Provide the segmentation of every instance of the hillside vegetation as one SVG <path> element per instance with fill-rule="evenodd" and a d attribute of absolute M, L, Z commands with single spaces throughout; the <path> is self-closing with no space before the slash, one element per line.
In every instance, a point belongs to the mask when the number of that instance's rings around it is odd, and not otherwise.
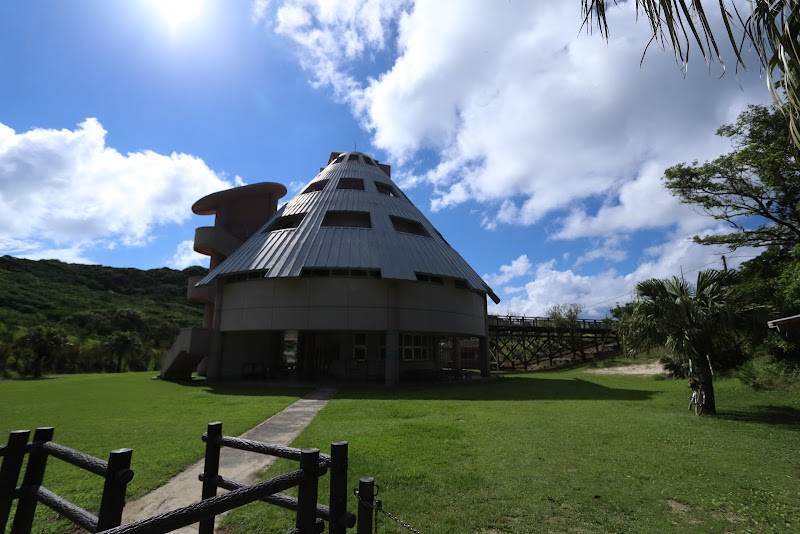
<path fill-rule="evenodd" d="M 115 358 L 127 360 L 129 368 L 144 369 L 155 364 L 158 352 L 170 344 L 182 326 L 200 326 L 202 319 L 202 306 L 188 302 L 186 296 L 187 277 L 206 273 L 208 269 L 193 267 L 181 271 L 165 268 L 146 270 L 65 263 L 55 260 L 35 261 L 3 256 L 0 261 L 0 374 L 9 376 L 35 374 L 35 361 L 40 358 L 43 372 L 113 371 Z"/>

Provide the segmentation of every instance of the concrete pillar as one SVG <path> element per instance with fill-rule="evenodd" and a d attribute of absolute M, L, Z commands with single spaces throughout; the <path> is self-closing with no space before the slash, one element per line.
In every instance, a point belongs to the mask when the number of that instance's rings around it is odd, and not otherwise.
<path fill-rule="evenodd" d="M 388 386 L 396 385 L 399 381 L 400 346 L 400 332 L 397 330 L 387 330 L 386 335 L 386 349 L 385 372 L 385 384 Z"/>
<path fill-rule="evenodd" d="M 487 378 L 491 376 L 491 365 L 489 341 L 489 326 L 488 303 L 488 298 L 485 293 L 483 297 L 484 303 L 484 336 L 479 338 L 479 348 L 480 370 L 482 377 Z"/>
<path fill-rule="evenodd" d="M 441 356 L 441 348 L 440 337 L 436 336 L 432 336 L 432 340 L 433 346 L 432 348 L 433 352 L 433 358 L 434 370 L 438 374 L 442 367 Z"/>
<path fill-rule="evenodd" d="M 461 341 L 460 337 L 454 336 L 452 338 L 452 362 L 451 367 L 453 372 L 460 373 L 462 370 L 462 362 Z"/>
<path fill-rule="evenodd" d="M 485 336 L 481 336 L 479 339 L 479 349 L 480 371 L 482 377 L 489 377 L 491 373 L 491 365 L 489 345 L 488 338 Z"/>
<path fill-rule="evenodd" d="M 222 296 L 224 283 L 223 279 L 216 280 L 216 294 L 215 296 L 211 338 L 207 371 L 207 379 L 211 381 L 222 379 L 223 355 L 223 349 L 222 336 L 220 330 L 222 310 Z"/>

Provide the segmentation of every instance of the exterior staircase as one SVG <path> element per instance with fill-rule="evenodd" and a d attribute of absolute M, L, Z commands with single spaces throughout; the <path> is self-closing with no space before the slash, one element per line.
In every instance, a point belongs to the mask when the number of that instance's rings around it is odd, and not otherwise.
<path fill-rule="evenodd" d="M 171 347 L 162 353 L 160 378 L 167 380 L 190 380 L 193 372 L 197 369 L 199 363 L 205 358 L 209 356 L 212 339 L 214 331 L 210 329 L 195 327 L 182 328 L 179 335 Z"/>

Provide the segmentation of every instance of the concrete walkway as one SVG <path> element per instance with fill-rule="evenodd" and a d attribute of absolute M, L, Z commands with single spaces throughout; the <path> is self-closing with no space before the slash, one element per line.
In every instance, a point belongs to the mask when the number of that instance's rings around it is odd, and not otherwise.
<path fill-rule="evenodd" d="M 201 460 L 173 478 L 163 486 L 135 501 L 127 503 L 124 509 L 122 525 L 176 509 L 200 500 L 202 485 L 198 478 L 203 469 L 204 462 Z M 299 435 L 335 394 L 335 389 L 317 389 L 257 426 L 241 435 L 242 438 L 282 445 L 288 445 Z M 220 456 L 220 473 L 228 478 L 245 483 L 253 482 L 255 474 L 266 469 L 275 461 L 274 457 L 223 447 Z M 173 532 L 186 534 L 197 532 L 197 524 Z"/>

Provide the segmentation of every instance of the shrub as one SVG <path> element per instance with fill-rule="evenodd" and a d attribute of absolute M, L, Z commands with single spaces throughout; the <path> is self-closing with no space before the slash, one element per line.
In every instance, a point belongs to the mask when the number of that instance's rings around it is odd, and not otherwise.
<path fill-rule="evenodd" d="M 760 390 L 767 389 L 777 389 L 796 388 L 800 387 L 800 367 L 785 361 L 780 361 L 767 357 L 762 356 L 751 360 L 742 365 L 735 374 L 744 383 L 752 388 Z"/>

